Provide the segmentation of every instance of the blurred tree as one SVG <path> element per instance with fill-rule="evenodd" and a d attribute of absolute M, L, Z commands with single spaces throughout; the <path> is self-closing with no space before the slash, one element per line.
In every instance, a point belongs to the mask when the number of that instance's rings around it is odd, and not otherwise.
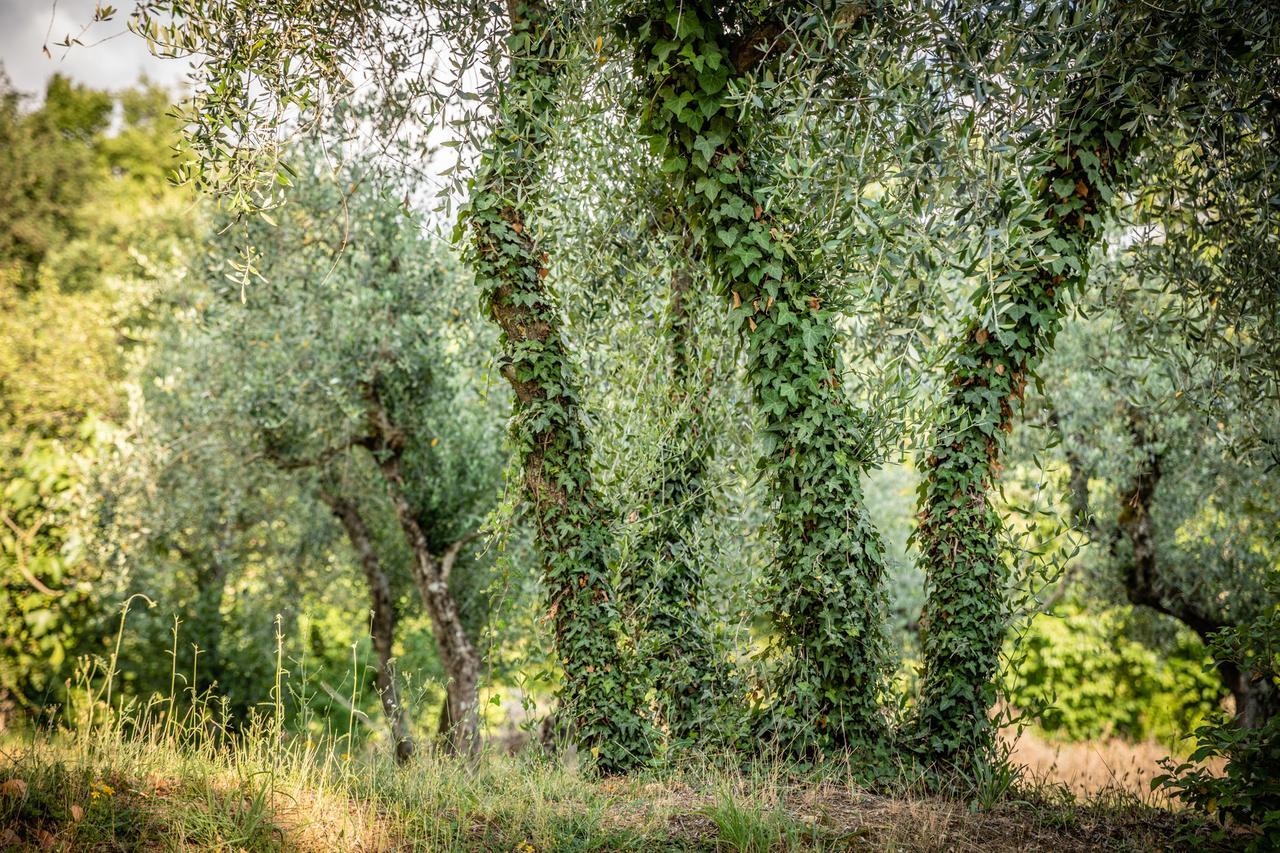
<path fill-rule="evenodd" d="M 294 203 L 273 218 L 253 220 L 238 234 L 232 220 L 219 223 L 194 276 L 205 299 L 194 334 L 156 352 L 154 370 L 168 372 L 179 385 L 163 392 L 181 402 L 176 412 L 155 408 L 172 435 L 191 430 L 222 436 L 221 452 L 276 468 L 329 509 L 345 533 L 368 586 L 379 692 L 401 760 L 413 750 L 391 657 L 397 619 L 393 586 L 405 573 L 397 564 L 404 547 L 388 549 L 374 531 L 388 504 L 409 551 L 408 574 L 423 601 L 447 681 L 441 732 L 454 752 L 471 753 L 478 747 L 478 691 L 483 662 L 475 640 L 484 614 L 465 620 L 450 576 L 461 558 L 482 573 L 485 566 L 463 554 L 495 499 L 503 458 L 499 427 L 504 399 L 484 394 L 481 375 L 485 335 L 461 308 L 467 283 L 445 251 L 419 234 L 419 226 L 366 164 L 331 174 L 318 165 L 296 170 Z M 225 584 L 226 566 L 240 560 L 214 539 L 204 561 L 211 596 Z M 252 246 L 251 277 L 241 290 L 245 267 L 237 269 L 245 243 Z M 206 492 L 209 470 L 196 467 L 191 485 Z M 323 163 L 316 147 L 300 153 L 299 162 Z M 244 526 L 224 517 L 216 527 L 233 533 Z M 213 599 L 207 618 L 221 622 L 221 607 Z M 222 515 L 231 503 L 218 499 L 210 509 Z"/>
<path fill-rule="evenodd" d="M 1280 563 L 1274 532 L 1280 523 L 1274 492 L 1280 484 L 1263 453 L 1239 453 L 1234 436 L 1257 422 L 1246 411 L 1265 402 L 1237 401 L 1240 423 L 1229 427 L 1176 391 L 1189 362 L 1199 375 L 1214 370 L 1211 360 L 1185 349 L 1179 354 L 1170 340 L 1161 344 L 1166 354 L 1138 355 L 1119 318 L 1106 316 L 1072 325 L 1052 363 L 1046 391 L 1053 403 L 1048 415 L 1061 436 L 1073 515 L 1088 533 L 1094 546 L 1086 591 L 1159 613 L 1186 626 L 1207 644 L 1218 631 L 1249 625 L 1277 606 L 1272 591 Z M 1214 661 L 1224 687 L 1234 696 L 1238 721 L 1245 727 L 1259 727 L 1280 710 L 1280 698 L 1272 681 L 1228 658 Z"/>
<path fill-rule="evenodd" d="M 116 97 L 53 76 L 41 107 L 27 111 L 5 81 L 0 84 L 0 365 L 0 524 L 0 606 L 6 631 L 0 654 L 0 706 L 57 707 L 70 661 L 95 641 L 103 602 L 90 591 L 95 571 L 86 548 L 94 522 L 95 463 L 119 444 L 127 407 L 122 384 L 132 349 L 148 335 L 150 309 L 167 269 L 200 219 L 191 194 L 167 184 L 167 173 L 178 161 L 171 148 L 178 137 L 175 123 L 165 116 L 168 94 L 145 86 L 118 96 L 125 107 L 116 134 L 106 132 Z"/>

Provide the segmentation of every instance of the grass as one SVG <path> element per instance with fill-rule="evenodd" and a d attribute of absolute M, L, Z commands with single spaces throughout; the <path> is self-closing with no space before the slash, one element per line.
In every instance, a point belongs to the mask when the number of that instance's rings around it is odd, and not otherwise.
<path fill-rule="evenodd" d="M 710 761 L 623 778 L 596 779 L 539 754 L 487 755 L 473 767 L 427 755 L 400 769 L 380 755 L 343 756 L 300 740 L 276 740 L 271 725 L 222 741 L 177 738 L 161 729 L 126 732 L 116 728 L 88 736 L 10 736 L 0 749 L 0 848 L 40 850 L 501 850 L 505 851 L 670 850 L 740 851 L 817 850 L 1144 850 L 1193 845 L 1207 850 L 1236 848 L 1242 835 L 1214 839 L 1213 829 L 1189 814 L 1167 810 L 1117 788 L 1082 801 L 1063 786 L 1017 783 L 989 804 L 904 790 L 875 792 L 860 788 L 847 764 L 798 774 L 778 765 L 725 769 Z"/>
<path fill-rule="evenodd" d="M 803 770 L 764 760 L 745 766 L 728 756 L 703 757 L 625 778 L 599 778 L 530 745 L 515 754 L 490 749 L 476 763 L 464 764 L 424 751 L 407 766 L 396 767 L 385 749 L 353 743 L 350 735 L 307 736 L 290 733 L 279 676 L 267 714 L 232 730 L 202 701 L 180 706 L 175 692 L 141 706 L 112 696 L 117 656 L 85 668 L 69 714 L 79 723 L 69 730 L 0 734 L 0 850 L 429 851 L 728 851 L 841 850 L 954 851 L 1055 850 L 1239 849 L 1247 837 L 1210 824 L 1142 790 L 1143 773 L 1117 772 L 1119 750 L 1083 787 L 1049 780 L 1065 766 L 1089 766 L 1077 748 L 1050 750 L 1032 737 L 1013 746 L 1014 762 L 1026 759 L 1030 772 L 999 768 L 971 790 L 956 790 L 949 796 L 928 792 L 904 771 L 871 789 L 860 782 L 870 774 L 846 761 Z M 282 656 L 277 636 L 277 671 Z"/>

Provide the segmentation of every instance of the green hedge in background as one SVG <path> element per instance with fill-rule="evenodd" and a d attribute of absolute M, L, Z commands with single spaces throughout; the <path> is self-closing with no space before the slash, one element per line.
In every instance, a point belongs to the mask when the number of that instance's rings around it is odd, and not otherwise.
<path fill-rule="evenodd" d="M 1017 652 L 1016 671 L 1007 678 L 1006 700 L 1019 710 L 1031 712 L 1044 708 L 1037 725 L 1048 734 L 1074 741 L 1110 736 L 1133 740 L 1155 739 L 1174 747 L 1220 704 L 1223 688 L 1215 674 L 1206 668 L 1208 658 L 1203 644 L 1187 630 L 1178 630 L 1164 651 L 1136 639 L 1133 608 L 1121 607 L 1086 613 L 1072 606 L 1034 617 Z"/>

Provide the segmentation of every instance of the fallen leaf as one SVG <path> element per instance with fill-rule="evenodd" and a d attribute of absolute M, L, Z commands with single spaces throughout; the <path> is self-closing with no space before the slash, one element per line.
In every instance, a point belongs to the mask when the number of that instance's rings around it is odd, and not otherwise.
<path fill-rule="evenodd" d="M 83 819 L 85 813 L 83 808 L 77 804 L 73 804 L 70 808 L 70 812 L 74 821 L 78 822 Z"/>
<path fill-rule="evenodd" d="M 21 797 L 26 795 L 28 788 L 27 784 L 23 779 L 14 778 L 6 781 L 0 784 L 0 796 L 11 797 Z"/>

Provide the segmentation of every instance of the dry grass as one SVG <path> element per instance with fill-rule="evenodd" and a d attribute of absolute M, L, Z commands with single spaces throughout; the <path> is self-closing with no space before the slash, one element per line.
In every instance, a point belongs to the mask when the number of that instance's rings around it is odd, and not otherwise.
<path fill-rule="evenodd" d="M 287 850 L 292 851 L 497 850 L 527 853 L 556 850 L 743 850 L 1056 851 L 1169 849 L 1193 846 L 1206 850 L 1236 848 L 1241 836 L 1215 842 L 1197 817 L 1161 807 L 1139 786 L 1158 759 L 1156 748 L 1113 743 L 1056 747 L 1034 739 L 1023 739 L 1014 755 L 1064 785 L 1040 782 L 1015 788 L 982 808 L 963 798 L 945 798 L 905 788 L 892 795 L 859 787 L 853 767 L 827 767 L 821 773 L 790 774 L 775 765 L 742 770 L 700 764 L 627 778 L 593 779 L 545 758 L 491 754 L 473 769 L 427 756 L 400 770 L 379 758 L 352 760 L 251 741 L 228 747 L 191 749 L 156 739 L 124 739 L 117 735 L 90 743 L 49 741 L 0 749 L 0 848 L 43 850 Z"/>
<path fill-rule="evenodd" d="M 1028 730 L 1015 739 L 1011 738 L 1011 761 L 1025 768 L 1027 780 L 1039 784 L 1062 784 L 1080 798 L 1089 798 L 1117 791 L 1122 791 L 1152 804 L 1167 807 L 1171 805 L 1165 795 L 1151 788 L 1152 779 L 1163 772 L 1159 762 L 1170 758 L 1170 749 L 1156 741 L 1133 743 L 1114 738 L 1074 743 L 1049 741 Z M 1223 761 L 1219 759 L 1207 764 L 1212 771 L 1221 773 Z M 1173 756 L 1177 762 L 1182 756 Z"/>

